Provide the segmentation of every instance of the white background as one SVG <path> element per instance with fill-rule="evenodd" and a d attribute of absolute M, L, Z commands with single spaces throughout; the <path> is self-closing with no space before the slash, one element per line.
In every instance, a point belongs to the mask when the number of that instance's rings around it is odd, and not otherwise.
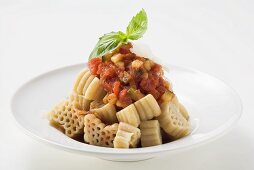
<path fill-rule="evenodd" d="M 80 169 L 143 169 L 175 169 L 216 170 L 221 169 L 225 170 L 254 169 L 254 136 L 253 115 L 254 105 L 253 101 L 254 91 L 254 1 L 248 0 L 173 1 L 141 1 L 131 0 L 125 1 L 115 0 L 87 2 L 83 0 L 60 0 L 29 1 L 21 0 L 0 0 L 0 135 L 0 169 Z M 230 133 L 215 141 L 197 148 L 177 154 L 160 157 L 142 162 L 129 163 L 109 162 L 94 158 L 61 151 L 37 142 L 24 134 L 16 125 L 11 115 L 9 103 L 11 96 L 18 87 L 32 77 L 55 68 L 68 65 L 87 61 L 87 57 L 95 44 L 99 35 L 115 30 L 124 29 L 131 17 L 142 8 L 147 11 L 149 18 L 149 28 L 143 39 L 151 46 L 154 53 L 159 57 L 173 64 L 197 69 L 206 72 L 223 80 L 232 86 L 241 96 L 244 108 L 244 112 L 239 123 Z"/>

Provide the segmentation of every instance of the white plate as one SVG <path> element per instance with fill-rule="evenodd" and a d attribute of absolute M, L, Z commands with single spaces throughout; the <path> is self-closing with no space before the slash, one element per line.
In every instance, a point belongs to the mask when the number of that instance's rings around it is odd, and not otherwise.
<path fill-rule="evenodd" d="M 104 159 L 118 161 L 134 161 L 148 159 L 159 155 L 163 152 L 173 153 L 173 151 L 178 151 L 196 146 L 198 144 L 213 140 L 222 135 L 232 127 L 239 120 L 242 110 L 241 100 L 234 90 L 221 81 L 209 75 L 193 70 L 175 66 L 168 66 L 170 73 L 166 73 L 166 77 L 173 83 L 173 88 L 179 99 L 186 107 L 190 114 L 193 132 L 188 136 L 173 142 L 158 146 L 134 149 L 119 149 L 99 147 L 85 144 L 71 139 L 49 125 L 44 113 L 52 108 L 52 106 L 67 96 L 73 84 L 74 79 L 81 69 L 88 66 L 84 64 L 79 64 L 62 68 L 46 73 L 35 78 L 23 85 L 16 93 L 13 97 L 11 105 L 14 117 L 18 123 L 29 134 L 43 142 L 57 147 L 66 150 L 94 156 Z"/>

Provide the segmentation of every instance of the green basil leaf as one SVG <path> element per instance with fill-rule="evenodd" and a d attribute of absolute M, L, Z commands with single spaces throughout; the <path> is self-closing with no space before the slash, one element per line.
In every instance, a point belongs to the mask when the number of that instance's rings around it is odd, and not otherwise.
<path fill-rule="evenodd" d="M 146 13 L 144 9 L 142 9 L 139 13 L 135 14 L 137 15 L 133 17 L 128 26 L 126 30 L 127 38 L 132 40 L 136 40 L 142 37 L 145 32 L 146 32 L 147 28 L 147 17 Z"/>
<path fill-rule="evenodd" d="M 111 32 L 107 34 L 105 34 L 101 37 L 100 37 L 98 42 L 89 57 L 89 61 L 92 58 L 102 56 L 106 54 L 108 52 L 112 51 L 122 44 L 123 43 L 127 41 L 127 37 L 126 36 L 123 32 L 119 31 L 120 32 Z"/>
<path fill-rule="evenodd" d="M 146 13 L 144 9 L 141 10 L 141 11 L 136 14 L 137 15 L 133 17 L 128 26 L 126 30 L 126 34 L 120 31 L 118 32 L 111 32 L 107 34 L 105 34 L 101 37 L 99 39 L 95 47 L 91 53 L 89 57 L 89 60 L 95 57 L 101 57 L 107 53 L 114 50 L 115 49 L 121 45 L 128 42 L 128 40 L 136 40 L 142 37 L 145 32 L 146 32 L 147 28 L 147 17 Z"/>

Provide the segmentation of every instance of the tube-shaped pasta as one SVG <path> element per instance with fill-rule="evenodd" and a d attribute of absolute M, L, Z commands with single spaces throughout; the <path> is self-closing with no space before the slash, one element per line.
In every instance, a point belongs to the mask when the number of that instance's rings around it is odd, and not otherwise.
<path fill-rule="evenodd" d="M 101 107 L 89 110 L 92 112 L 103 122 L 107 124 L 110 124 L 117 123 L 116 110 L 114 105 L 109 103 Z"/>
<path fill-rule="evenodd" d="M 141 121 L 151 120 L 152 118 L 157 117 L 161 114 L 161 110 L 157 102 L 154 97 L 150 94 L 148 94 L 148 95 L 135 102 L 134 104 L 136 108 L 139 115 Z"/>
<path fill-rule="evenodd" d="M 78 94 L 83 95 L 83 91 L 86 90 L 87 85 L 88 86 L 95 76 L 91 75 L 90 71 L 86 71 L 88 72 L 84 72 L 83 76 L 81 71 L 81 75 L 77 75 L 79 76 L 75 79 L 80 81 L 77 81 L 76 80 L 73 90 L 74 91 Z M 80 80 L 79 79 L 80 77 Z"/>
<path fill-rule="evenodd" d="M 180 112 L 187 121 L 189 119 L 189 115 L 188 112 L 184 106 L 180 103 L 179 106 L 179 110 Z"/>
<path fill-rule="evenodd" d="M 141 134 L 139 129 L 133 126 L 126 123 L 120 122 L 118 128 L 118 132 L 117 130 L 116 136 L 113 143 L 115 148 L 133 148 L 137 147 L 138 143 L 139 143 Z"/>
<path fill-rule="evenodd" d="M 114 144 L 114 148 L 129 148 L 130 146 L 130 142 L 132 134 L 132 133 L 127 132 L 120 130 L 119 131 L 118 130 L 115 138 L 113 142 Z"/>
<path fill-rule="evenodd" d="M 108 147 L 113 147 L 113 141 L 116 135 L 118 128 L 118 123 L 114 123 L 116 124 L 106 126 L 104 123 L 102 123 L 100 119 L 96 118 L 96 116 L 92 114 L 87 114 L 84 118 L 84 138 L 85 142 L 86 142 L 93 145 Z"/>
<path fill-rule="evenodd" d="M 142 147 L 146 147 L 158 145 L 162 144 L 162 138 L 160 130 L 160 126 L 158 120 L 148 120 L 150 121 L 145 121 L 141 122 L 140 126 L 141 134 L 141 145 Z"/>
<path fill-rule="evenodd" d="M 136 127 L 138 127 L 140 123 L 140 119 L 136 109 L 134 105 L 135 104 L 132 104 L 127 107 L 123 109 L 116 113 L 117 118 L 119 122 L 123 122 L 127 123 Z"/>
<path fill-rule="evenodd" d="M 89 109 L 89 108 L 91 101 L 90 101 L 86 99 L 85 99 L 83 95 L 80 95 L 75 92 L 72 92 L 71 96 L 70 94 L 70 100 L 73 104 L 74 107 L 80 110 L 88 111 Z"/>
<path fill-rule="evenodd" d="M 190 126 L 188 122 L 182 115 L 179 110 L 174 103 L 170 102 L 165 102 L 161 104 L 161 106 L 162 114 L 156 119 L 159 121 L 160 125 L 166 133 L 176 139 L 180 138 L 187 135 L 189 132 L 189 130 Z"/>
<path fill-rule="evenodd" d="M 176 95 L 174 95 L 174 96 L 170 102 L 174 103 L 174 104 L 176 107 L 177 108 L 181 107 L 180 106 L 179 100 L 178 99 Z"/>
<path fill-rule="evenodd" d="M 85 94 L 87 90 L 87 89 L 95 77 L 95 76 L 90 74 L 90 73 L 89 71 L 89 75 L 87 79 L 85 79 L 87 80 L 83 82 L 81 81 L 78 89 L 79 93 L 83 94 L 81 95 L 85 95 Z"/>
<path fill-rule="evenodd" d="M 129 148 L 130 146 L 129 142 L 130 142 L 132 134 L 132 133 L 127 132 L 120 130 L 118 130 L 115 138 L 113 142 L 114 144 L 114 148 Z"/>
<path fill-rule="evenodd" d="M 103 98 L 106 94 L 106 92 L 105 92 L 100 84 L 100 82 L 98 78 L 96 77 L 94 77 L 93 80 L 89 84 L 85 92 L 83 92 L 86 99 L 89 100 L 99 100 Z"/>
<path fill-rule="evenodd" d="M 85 69 L 81 71 L 76 78 L 74 82 L 73 91 L 76 92 L 77 92 L 77 90 L 82 78 L 85 77 L 91 76 L 90 75 L 90 73 L 88 69 Z M 84 78 L 86 79 L 81 81 L 85 83 L 87 78 Z M 79 94 L 81 94 L 80 92 Z"/>
<path fill-rule="evenodd" d="M 49 120 L 52 125 L 59 128 L 68 136 L 72 138 L 73 138 L 82 134 L 83 133 L 84 121 L 84 111 L 82 111 L 75 109 L 70 101 L 64 100 L 66 101 L 63 101 L 54 107 L 50 113 L 49 111 L 48 118 Z"/>
<path fill-rule="evenodd" d="M 130 133 L 132 133 L 131 139 L 129 143 L 131 148 L 133 148 L 137 147 L 138 144 L 140 140 L 141 134 L 140 129 L 133 126 L 129 124 L 122 122 L 121 123 L 120 121 L 118 130 L 120 130 Z"/>
<path fill-rule="evenodd" d="M 174 93 L 170 91 L 167 91 L 162 95 L 161 100 L 164 102 L 170 102 L 174 103 L 176 107 L 180 110 L 180 112 L 187 121 L 189 118 L 188 112 L 187 111 L 184 106 L 180 103 L 177 97 Z"/>

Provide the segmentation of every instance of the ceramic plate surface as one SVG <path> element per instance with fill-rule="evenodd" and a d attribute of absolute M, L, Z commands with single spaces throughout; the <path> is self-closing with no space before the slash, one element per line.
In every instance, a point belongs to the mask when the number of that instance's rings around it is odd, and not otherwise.
<path fill-rule="evenodd" d="M 36 77 L 19 88 L 13 97 L 11 105 L 14 118 L 23 129 L 30 135 L 43 142 L 57 147 L 61 149 L 98 157 L 104 159 L 118 161 L 135 161 L 147 159 L 154 157 L 166 152 L 171 153 L 194 147 L 196 145 L 210 141 L 222 135 L 234 126 L 239 119 L 242 111 L 242 106 L 239 96 L 227 85 L 221 81 L 207 74 L 190 69 L 169 65 L 170 72 L 164 74 L 173 84 L 173 88 L 179 99 L 190 113 L 192 127 L 192 131 L 190 135 L 176 141 L 158 146 L 144 148 L 130 149 L 119 149 L 99 147 L 85 144 L 71 139 L 66 136 L 59 131 L 49 125 L 45 113 L 50 110 L 53 106 L 61 100 L 67 97 L 72 87 L 75 78 L 78 73 L 87 66 L 83 64 L 79 64 L 54 70 Z"/>

